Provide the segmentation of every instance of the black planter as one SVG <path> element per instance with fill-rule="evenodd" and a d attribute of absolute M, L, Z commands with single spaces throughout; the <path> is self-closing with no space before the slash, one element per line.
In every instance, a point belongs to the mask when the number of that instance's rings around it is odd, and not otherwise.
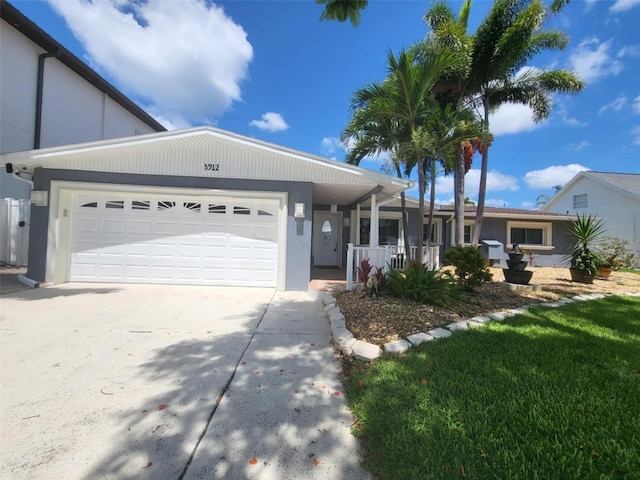
<path fill-rule="evenodd" d="M 509 283 L 525 285 L 529 284 L 529 282 L 534 272 L 529 270 L 517 270 L 503 269 L 503 273 L 506 281 Z"/>
<path fill-rule="evenodd" d="M 573 268 L 570 268 L 570 272 L 572 281 L 582 283 L 588 284 L 592 284 L 594 280 L 594 276 L 591 275 L 587 272 Z"/>
<path fill-rule="evenodd" d="M 524 271 L 528 263 L 527 261 L 517 260 L 511 260 L 511 259 L 506 261 L 508 266 L 509 270 L 514 271 Z"/>

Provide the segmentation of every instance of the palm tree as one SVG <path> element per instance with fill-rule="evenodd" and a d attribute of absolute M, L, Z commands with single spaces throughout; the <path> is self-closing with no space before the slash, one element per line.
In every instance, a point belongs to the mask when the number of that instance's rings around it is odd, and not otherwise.
<path fill-rule="evenodd" d="M 576 93 L 582 90 L 583 84 L 574 73 L 564 70 L 546 70 L 530 69 L 524 73 L 520 71 L 533 56 L 544 50 L 563 49 L 568 43 L 568 37 L 561 31 L 542 31 L 546 10 L 541 1 L 523 2 L 519 0 L 497 0 L 474 34 L 471 70 L 466 81 L 465 94 L 469 103 L 477 107 L 486 130 L 490 129 L 489 114 L 505 103 L 520 103 L 532 108 L 535 122 L 539 122 L 550 115 L 552 108 L 551 94 L 556 93 Z M 482 161 L 477 208 L 472 244 L 479 243 L 482 226 L 486 192 L 489 145 L 482 147 Z"/>
<path fill-rule="evenodd" d="M 391 120 L 381 121 L 372 113 L 368 106 L 356 111 L 343 131 L 341 137 L 343 142 L 350 142 L 354 145 L 348 150 L 346 162 L 355 165 L 359 165 L 360 161 L 367 156 L 389 153 L 390 157 L 389 161 L 392 169 L 398 178 L 403 178 L 403 168 L 406 164 L 401 146 L 408 142 L 406 131 L 402 130 L 401 125 L 396 121 Z M 403 232 L 408 232 L 406 198 L 405 191 L 400 193 L 402 217 Z M 409 237 L 405 233 L 404 238 L 405 255 L 409 258 L 410 252 L 410 246 Z M 409 178 L 411 171 L 405 169 L 404 173 Z M 382 85 L 391 87 L 388 81 Z"/>
<path fill-rule="evenodd" d="M 368 124 L 378 124 L 386 128 L 394 128 L 404 140 L 398 144 L 400 156 L 404 161 L 417 167 L 419 192 L 419 232 L 423 231 L 425 182 L 425 129 L 423 123 L 429 112 L 437 107 L 431 94 L 431 89 L 444 71 L 455 66 L 456 56 L 444 50 L 429 56 L 419 63 L 415 62 L 415 57 L 410 53 L 402 51 L 397 58 L 391 51 L 388 55 L 387 64 L 388 77 L 383 83 L 371 83 L 356 91 L 353 96 L 351 105 L 355 118 L 366 114 L 371 120 Z M 422 262 L 422 249 L 418 248 L 416 261 Z"/>
<path fill-rule="evenodd" d="M 430 27 L 430 31 L 424 44 L 420 47 L 423 53 L 417 56 L 420 58 L 434 49 L 447 48 L 455 52 L 458 61 L 454 68 L 448 70 L 442 75 L 434 89 L 434 93 L 442 109 L 449 107 L 455 110 L 464 108 L 462 102 L 464 95 L 465 80 L 469 74 L 471 66 L 472 39 L 467 33 L 467 27 L 471 4 L 471 0 L 465 0 L 460 10 L 457 18 L 447 4 L 442 1 L 436 2 L 424 17 L 425 23 Z M 456 147 L 455 159 L 453 163 L 455 218 L 455 244 L 462 244 L 464 240 L 464 180 L 465 170 L 462 143 Z"/>
<path fill-rule="evenodd" d="M 552 187 L 554 191 L 553 195 L 551 195 L 544 193 L 537 196 L 536 201 L 536 208 L 537 206 L 540 210 L 541 209 L 551 200 L 552 196 L 556 194 L 562 189 L 562 185 L 556 185 Z"/>
<path fill-rule="evenodd" d="M 444 2 L 436 3 L 425 15 L 425 21 L 431 30 L 426 49 L 432 43 L 456 46 L 461 55 L 468 54 L 468 72 L 453 72 L 453 78 L 444 78 L 441 82 L 445 100 L 458 107 L 464 105 L 476 108 L 486 130 L 490 129 L 489 114 L 505 103 L 519 103 L 531 106 L 536 122 L 548 117 L 552 108 L 551 93 L 577 93 L 584 85 L 573 73 L 563 70 L 531 70 L 519 72 L 533 56 L 543 50 L 564 48 L 568 41 L 565 34 L 557 31 L 541 31 L 546 12 L 541 0 L 496 0 L 487 16 L 472 37 L 466 33 L 470 1 L 464 3 L 457 18 Z M 482 162 L 476 218 L 472 243 L 477 244 L 480 237 L 485 205 L 489 142 L 482 146 Z M 464 170 L 460 154 L 454 178 L 456 206 L 456 242 L 460 242 L 463 236 Z"/>
<path fill-rule="evenodd" d="M 326 20 L 336 20 L 340 22 L 350 21 L 353 26 L 358 26 L 360 21 L 361 11 L 363 9 L 368 5 L 368 0 L 316 0 L 316 3 L 325 5 L 325 8 L 320 18 L 321 21 Z"/>
<path fill-rule="evenodd" d="M 422 130 L 421 144 L 426 156 L 425 161 L 425 177 L 430 178 L 430 199 L 426 246 L 430 246 L 435 204 L 435 190 L 437 167 L 439 164 L 446 175 L 453 173 L 457 159 L 458 151 L 462 143 L 476 138 L 486 140 L 486 135 L 481 124 L 477 120 L 470 109 L 453 109 L 449 104 L 442 109 L 437 107 L 430 111 Z"/>

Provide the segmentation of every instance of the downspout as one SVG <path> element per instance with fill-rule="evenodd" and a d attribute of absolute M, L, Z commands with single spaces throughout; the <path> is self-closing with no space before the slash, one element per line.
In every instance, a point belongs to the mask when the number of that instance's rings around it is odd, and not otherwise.
<path fill-rule="evenodd" d="M 42 114 L 43 96 L 44 70 L 45 62 L 46 58 L 53 57 L 54 53 L 47 52 L 42 54 L 38 58 L 37 84 L 36 99 L 36 110 L 35 115 L 34 138 L 34 149 L 40 149 L 41 145 Z"/>

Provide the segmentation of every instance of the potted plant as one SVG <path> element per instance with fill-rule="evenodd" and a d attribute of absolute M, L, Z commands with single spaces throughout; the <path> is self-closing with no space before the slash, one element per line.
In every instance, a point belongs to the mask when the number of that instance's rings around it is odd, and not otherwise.
<path fill-rule="evenodd" d="M 593 279 L 597 274 L 603 258 L 596 248 L 595 245 L 605 229 L 603 222 L 593 215 L 577 215 L 576 219 L 569 225 L 569 231 L 574 240 L 570 255 L 567 257 L 570 261 L 570 269 L 572 281 L 584 283 L 593 283 Z"/>
<path fill-rule="evenodd" d="M 607 278 L 611 275 L 612 271 L 628 263 L 632 260 L 634 255 L 632 251 L 628 249 L 629 240 L 613 237 L 604 237 L 597 247 L 598 251 L 602 257 L 602 261 L 598 273 L 599 277 Z"/>

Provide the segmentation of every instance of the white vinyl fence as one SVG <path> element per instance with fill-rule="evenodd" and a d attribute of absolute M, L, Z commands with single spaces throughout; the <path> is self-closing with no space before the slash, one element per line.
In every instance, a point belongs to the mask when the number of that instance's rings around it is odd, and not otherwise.
<path fill-rule="evenodd" d="M 389 268 L 403 269 L 407 257 L 404 254 L 404 246 L 392 246 L 388 245 L 375 247 L 362 246 L 358 247 L 350 243 L 347 246 L 347 271 L 346 286 L 347 290 L 353 289 L 354 285 L 358 283 L 358 269 L 362 260 L 367 259 L 373 268 L 379 267 L 386 273 Z M 430 247 L 428 250 L 423 245 L 423 263 L 430 269 L 437 269 L 440 267 L 439 254 L 439 246 Z M 418 246 L 411 246 L 410 249 L 411 258 L 415 258 L 415 254 L 417 250 Z"/>
<path fill-rule="evenodd" d="M 22 199 L 0 199 L 0 261 L 4 264 L 19 266 L 27 266 L 30 217 L 30 200 Z"/>

